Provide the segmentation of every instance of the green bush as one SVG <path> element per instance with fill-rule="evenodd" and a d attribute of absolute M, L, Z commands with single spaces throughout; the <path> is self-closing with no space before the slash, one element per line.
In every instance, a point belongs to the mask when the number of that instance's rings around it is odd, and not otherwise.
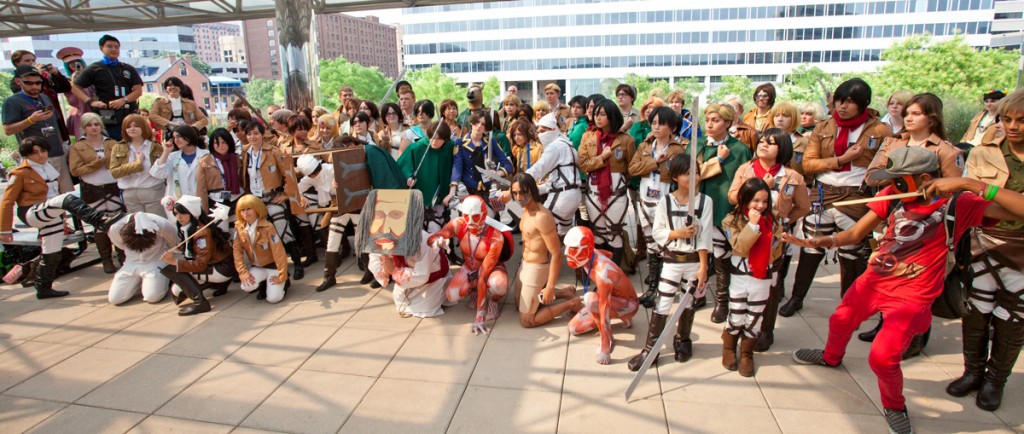
<path fill-rule="evenodd" d="M 940 96 L 943 102 L 943 114 L 946 131 L 948 139 L 951 143 L 955 144 L 959 142 L 966 132 L 972 119 L 977 113 L 983 109 L 980 105 L 975 102 L 967 102 L 955 97 L 946 97 Z"/>

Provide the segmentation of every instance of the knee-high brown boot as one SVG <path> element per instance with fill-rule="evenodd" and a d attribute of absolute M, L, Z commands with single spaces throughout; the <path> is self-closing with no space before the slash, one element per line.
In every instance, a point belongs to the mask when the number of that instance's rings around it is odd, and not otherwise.
<path fill-rule="evenodd" d="M 737 345 L 739 340 L 739 336 L 730 334 L 727 330 L 724 330 L 722 336 L 723 343 L 722 364 L 726 369 L 734 371 L 738 369 L 737 357 Z"/>
<path fill-rule="evenodd" d="M 107 274 L 114 274 L 117 270 L 113 260 L 113 251 L 112 244 L 108 235 L 106 232 L 95 232 L 94 237 L 95 243 L 102 262 L 103 271 Z"/>
<path fill-rule="evenodd" d="M 731 269 L 731 258 L 720 259 L 714 258 L 716 285 L 714 293 L 716 304 L 711 316 L 712 323 L 724 323 L 728 316 L 728 303 L 729 299 L 728 290 L 731 280 L 730 267 Z"/>
<path fill-rule="evenodd" d="M 743 336 L 740 342 L 740 355 L 738 365 L 738 370 L 740 375 L 746 377 L 752 377 L 755 373 L 755 366 L 753 358 L 754 347 L 756 346 L 757 338 L 752 338 Z"/>
<path fill-rule="evenodd" d="M 654 345 L 664 329 L 668 315 L 652 313 L 644 349 L 640 353 L 629 360 L 626 366 L 632 371 L 638 371 L 649 354 L 653 349 Z"/>

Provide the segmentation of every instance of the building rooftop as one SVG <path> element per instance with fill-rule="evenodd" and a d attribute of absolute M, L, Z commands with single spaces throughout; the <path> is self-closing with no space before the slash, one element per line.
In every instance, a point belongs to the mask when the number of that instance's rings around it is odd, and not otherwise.
<path fill-rule="evenodd" d="M 828 316 L 838 303 L 838 271 L 835 265 L 823 267 L 801 314 L 779 319 L 775 345 L 770 352 L 756 355 L 757 377 L 744 378 L 721 367 L 721 325 L 709 323 L 710 308 L 699 310 L 694 330 L 694 359 L 680 365 L 666 348 L 629 403 L 622 396 L 633 375 L 624 364 L 640 350 L 647 327 L 646 312 L 639 313 L 631 330 L 612 322 L 616 344 L 610 366 L 595 364 L 596 333 L 575 337 L 568 334 L 565 316 L 537 329 L 522 329 L 510 295 L 489 336 L 470 335 L 473 312 L 463 304 L 447 308 L 444 316 L 428 319 L 400 318 L 389 290 L 360 286 L 354 258 L 343 261 L 337 287 L 317 294 L 319 269 L 294 284 L 281 304 L 271 305 L 233 286 L 226 295 L 212 299 L 213 312 L 182 318 L 169 298 L 153 305 L 136 300 L 117 307 L 106 302 L 110 278 L 98 265 L 58 278 L 59 288 L 73 293 L 62 299 L 37 301 L 31 288 L 0 285 L 0 429 L 4 432 L 281 432 L 304 433 L 340 432 L 649 433 L 824 432 L 841 433 L 886 432 L 875 378 L 866 360 L 870 345 L 853 339 L 843 366 L 837 369 L 796 365 L 790 353 L 800 347 L 821 347 L 826 339 Z M 903 364 L 909 410 L 916 433 L 1024 432 L 1024 363 L 1018 363 L 1007 387 L 1002 410 L 992 413 L 978 409 L 971 398 L 952 398 L 943 390 L 962 370 L 959 322 L 935 319 L 930 343 L 924 354 Z M 561 284 L 573 284 L 572 273 L 563 267 Z M 508 263 L 514 272 L 518 257 Z"/>

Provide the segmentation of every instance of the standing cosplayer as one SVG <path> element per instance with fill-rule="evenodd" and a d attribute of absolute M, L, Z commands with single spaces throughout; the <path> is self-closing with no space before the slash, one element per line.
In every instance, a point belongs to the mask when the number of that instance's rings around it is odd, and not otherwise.
<path fill-rule="evenodd" d="M 574 227 L 565 235 L 565 253 L 567 264 L 573 268 L 582 268 L 584 272 L 584 307 L 570 322 L 568 326 L 570 333 L 578 335 L 599 329 L 600 343 L 596 356 L 597 364 L 610 364 L 610 355 L 614 344 L 611 329 L 611 318 L 619 318 L 627 329 L 632 326 L 632 318 L 640 308 L 635 290 L 627 275 L 612 261 L 608 252 L 596 249 L 594 236 L 589 229 L 582 227 Z M 588 293 L 590 282 L 594 282 L 594 289 Z"/>
<path fill-rule="evenodd" d="M 715 297 L 716 305 L 711 318 L 714 323 L 723 323 L 728 315 L 728 292 L 730 285 L 730 265 L 731 247 L 722 227 L 722 222 L 727 214 L 733 210 L 733 206 L 728 199 L 728 190 L 740 166 L 752 158 L 751 150 L 736 138 L 729 135 L 729 129 L 736 119 L 736 112 L 729 105 L 710 104 L 704 110 L 707 135 L 696 145 L 701 178 L 699 190 L 713 200 L 713 220 L 714 272 L 716 276 Z M 685 153 L 690 153 L 688 145 Z"/>
<path fill-rule="evenodd" d="M 962 320 L 964 367 L 964 374 L 947 387 L 947 392 L 953 396 L 962 397 L 977 389 L 976 406 L 993 412 L 1001 406 L 1003 389 L 1019 355 L 1024 341 L 1024 256 L 1024 239 L 1021 235 L 1024 225 L 1022 220 L 1002 221 L 995 226 L 974 229 L 972 244 L 974 260 L 973 269 L 976 275 L 970 295 L 968 313 Z M 1004 100 L 997 110 L 1006 134 L 1005 140 L 990 141 L 973 148 L 967 160 L 966 176 L 1002 188 L 1024 193 L 1024 91 L 1016 91 Z M 990 339 L 990 326 L 994 331 Z"/>
<path fill-rule="evenodd" d="M 628 366 L 631 371 L 638 371 L 664 329 L 675 295 L 681 292 L 694 294 L 679 319 L 673 344 L 677 362 L 687 362 L 692 356 L 692 341 L 690 337 L 695 316 L 695 298 L 702 298 L 709 271 L 709 253 L 713 248 L 712 237 L 713 225 L 712 200 L 702 193 L 693 199 L 695 210 L 691 212 L 689 194 L 690 184 L 699 182 L 699 177 L 690 180 L 690 155 L 680 154 L 673 157 L 669 164 L 669 176 L 676 184 L 676 190 L 671 193 L 666 192 L 662 199 L 658 201 L 653 220 L 652 237 L 658 248 L 659 261 L 665 261 L 657 276 L 657 295 L 644 348 L 640 354 L 630 359 Z M 654 261 L 655 253 L 650 258 Z"/>
<path fill-rule="evenodd" d="M 590 186 L 585 201 L 588 215 L 593 227 L 594 239 L 598 247 L 610 249 L 612 253 L 612 262 L 621 263 L 624 253 L 623 234 L 629 202 L 627 195 L 628 179 L 628 165 L 635 151 L 635 144 L 632 137 L 620 131 L 623 127 L 623 114 L 612 100 L 600 100 L 595 105 L 593 113 L 595 129 L 584 134 L 579 150 L 579 166 L 588 175 Z"/>
<path fill-rule="evenodd" d="M 834 202 L 870 197 L 871 193 L 864 184 L 867 171 L 883 140 L 892 135 L 891 128 L 879 121 L 868 106 L 871 100 L 871 87 L 858 77 L 839 84 L 834 95 L 834 116 L 818 125 L 811 134 L 805 152 L 803 166 L 805 176 L 814 177 L 818 184 L 811 192 L 813 212 L 805 217 L 803 227 L 806 236 L 827 236 L 849 229 L 869 211 L 866 205 L 833 206 Z M 800 255 L 790 300 L 778 310 L 781 316 L 788 317 L 802 309 L 803 302 L 826 251 L 819 249 L 803 249 Z M 846 244 L 838 252 L 841 277 L 841 294 L 845 294 L 852 282 L 866 270 L 870 248 L 866 237 Z"/>
<path fill-rule="evenodd" d="M 667 107 L 657 107 L 651 113 L 646 123 L 651 126 L 652 137 L 640 144 L 629 165 L 630 176 L 641 177 L 639 188 L 640 222 L 645 241 L 639 245 L 645 245 L 649 256 L 648 262 L 649 270 L 645 283 L 649 285 L 647 291 L 641 301 L 647 307 L 653 307 L 659 286 L 662 263 L 660 253 L 662 249 L 652 236 L 653 222 L 655 218 L 655 211 L 661 198 L 669 194 L 674 180 L 670 177 L 669 161 L 675 156 L 683 152 L 684 147 L 675 141 L 674 134 L 679 128 L 679 115 Z"/>
<path fill-rule="evenodd" d="M 551 113 L 538 120 L 537 133 L 540 142 L 544 147 L 544 152 L 536 162 L 524 172 L 541 182 L 538 186 L 540 196 L 531 199 L 537 201 L 546 196 L 543 207 L 550 210 L 556 222 L 557 232 L 560 237 L 564 236 L 575 223 L 574 217 L 582 200 L 581 179 L 578 167 L 578 155 L 570 140 L 558 130 L 555 113 Z"/>
<path fill-rule="evenodd" d="M 127 252 L 124 264 L 115 274 L 111 282 L 108 296 L 109 302 L 116 305 L 126 302 L 141 292 L 144 301 L 151 303 L 159 302 L 166 296 L 168 285 L 168 278 L 161 273 L 161 269 L 166 265 L 161 256 L 179 241 L 174 225 L 162 216 L 143 212 L 137 212 L 123 218 L 111 225 L 108 234 L 113 245 Z"/>
<path fill-rule="evenodd" d="M 432 123 L 426 132 L 427 136 L 414 142 L 402 153 L 397 162 L 407 180 L 407 187 L 418 189 L 422 193 L 424 205 L 424 229 L 430 232 L 437 231 L 445 224 L 447 205 L 442 187 L 450 185 L 455 147 L 450 138 L 450 129 L 445 122 Z"/>
<path fill-rule="evenodd" d="M 438 232 L 430 236 L 429 245 L 436 247 L 447 240 L 457 236 L 465 263 L 453 277 L 448 286 L 447 295 L 448 301 L 453 303 L 467 297 L 475 290 L 476 317 L 470 330 L 475 334 L 485 334 L 489 332 L 484 322 L 497 318 L 500 312 L 500 301 L 506 293 L 508 285 L 508 276 L 504 262 L 511 254 L 512 245 L 511 234 L 497 227 L 504 225 L 489 218 L 487 204 L 478 196 L 467 196 L 461 203 L 462 216 L 448 223 Z"/>
<path fill-rule="evenodd" d="M 172 292 L 176 304 L 183 302 L 186 296 L 194 301 L 183 309 L 178 314 L 183 316 L 210 311 L 210 306 L 202 291 L 207 288 L 215 288 L 213 296 L 224 295 L 236 274 L 232 253 L 232 248 L 226 236 L 216 224 L 206 226 L 214 220 L 203 213 L 201 205 L 202 201 L 198 196 L 181 196 L 172 208 L 176 218 L 178 236 L 185 241 L 180 248 L 184 259 L 175 258 L 174 250 L 168 251 L 161 257 L 168 265 L 160 271 L 173 283 Z M 228 207 L 220 205 L 220 215 L 216 216 L 216 220 L 228 220 Z"/>
<path fill-rule="evenodd" d="M 67 296 L 68 292 L 51 289 L 56 276 L 64 241 L 64 223 L 65 211 L 93 226 L 97 232 L 106 232 L 108 226 L 122 216 L 121 212 L 111 215 L 93 209 L 73 193 L 58 194 L 58 172 L 48 161 L 48 146 L 46 141 L 39 137 L 28 137 L 21 141 L 19 153 L 25 160 L 11 172 L 11 180 L 0 201 L 0 242 L 8 243 L 14 240 L 12 232 L 15 211 L 21 221 L 39 230 L 42 252 L 42 258 L 35 279 L 36 296 L 40 299 Z"/>
<path fill-rule="evenodd" d="M 904 147 L 891 152 L 886 169 L 873 173 L 874 179 L 893 179 L 893 185 L 882 190 L 880 195 L 924 191 L 926 195 L 907 198 L 896 204 L 883 200 L 869 203 L 871 210 L 850 229 L 830 236 L 803 240 L 784 234 L 785 241 L 807 248 L 834 247 L 859 242 L 887 217 L 889 225 L 876 253 L 871 256 L 867 271 L 854 281 L 829 321 L 829 335 L 824 349 L 800 349 L 793 356 L 797 363 L 835 367 L 842 363 L 850 337 L 863 321 L 880 311 L 885 320 L 871 347 L 868 362 L 876 375 L 886 418 L 892 433 L 912 433 L 903 393 L 903 377 L 900 367 L 902 353 L 916 334 L 924 332 L 932 321 L 931 305 L 943 291 L 944 278 L 950 266 L 946 240 L 956 243 L 970 228 L 981 225 L 990 226 L 997 220 L 1024 220 L 1024 196 L 983 182 L 962 178 L 934 179 L 940 174 L 937 154 L 922 147 Z M 946 224 L 951 200 L 945 198 L 955 191 L 967 191 L 955 197 L 954 229 L 948 234 Z M 973 192 L 984 192 L 982 197 Z"/>
<path fill-rule="evenodd" d="M 422 196 L 418 190 L 371 190 L 362 210 L 357 241 L 358 252 L 369 253 L 368 268 L 381 285 L 386 285 L 393 280 L 395 284 L 392 294 L 397 309 L 403 317 L 435 317 L 444 313 L 441 307 L 445 300 L 445 283 L 449 273 L 448 259 L 426 243 L 430 234 L 422 230 Z"/>

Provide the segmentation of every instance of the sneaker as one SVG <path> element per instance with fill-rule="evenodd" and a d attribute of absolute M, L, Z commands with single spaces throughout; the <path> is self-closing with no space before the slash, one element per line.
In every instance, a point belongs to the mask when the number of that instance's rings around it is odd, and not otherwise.
<path fill-rule="evenodd" d="M 908 413 L 906 409 L 902 410 L 884 409 L 885 417 L 891 434 L 912 434 L 913 430 L 910 422 Z"/>
<path fill-rule="evenodd" d="M 793 360 L 800 364 L 809 365 L 817 365 L 829 367 L 839 366 L 828 364 L 824 359 L 824 351 L 820 349 L 799 349 L 793 353 Z"/>

